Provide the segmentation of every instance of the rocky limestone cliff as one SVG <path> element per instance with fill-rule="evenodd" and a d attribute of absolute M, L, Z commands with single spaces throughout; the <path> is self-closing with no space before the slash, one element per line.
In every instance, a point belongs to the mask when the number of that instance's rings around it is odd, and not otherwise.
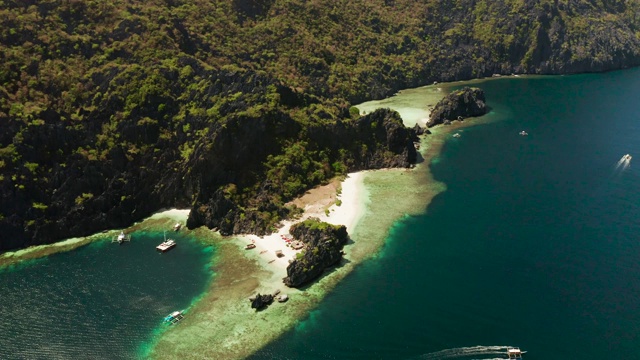
<path fill-rule="evenodd" d="M 333 225 L 323 222 L 316 218 L 312 218 L 291 226 L 290 232 L 295 239 L 302 241 L 306 245 L 301 253 L 287 268 L 287 276 L 283 280 L 284 284 L 290 287 L 298 287 L 315 279 L 321 275 L 325 269 L 338 263 L 342 258 L 342 249 L 348 239 L 348 235 L 345 226 L 339 226 Z"/>
<path fill-rule="evenodd" d="M 428 128 L 444 122 L 455 120 L 461 118 L 472 117 L 484 115 L 487 111 L 484 92 L 481 88 L 475 88 L 466 87 L 462 89 L 452 92 L 439 101 L 431 112 L 427 124 Z"/>
<path fill-rule="evenodd" d="M 267 155 L 279 152 L 277 145 L 288 137 L 294 137 L 300 129 L 299 125 L 289 119 L 254 119 L 252 128 L 232 127 L 228 126 L 219 133 L 214 133 L 210 142 L 203 143 L 194 153 L 189 172 L 198 175 L 189 186 L 198 193 L 187 223 L 189 229 L 204 225 L 210 228 L 218 228 L 222 235 L 238 233 L 254 233 L 260 235 L 269 233 L 273 220 L 267 214 L 283 219 L 288 216 L 290 210 L 275 202 L 270 195 L 279 190 L 268 178 L 257 178 L 251 177 L 260 172 L 260 165 Z M 340 159 L 346 166 L 348 171 L 394 167 L 409 167 L 415 164 L 417 155 L 413 142 L 417 138 L 414 130 L 404 126 L 398 113 L 389 109 L 380 109 L 354 120 L 345 120 L 327 124 L 314 124 L 307 129 L 310 144 L 325 151 L 330 162 Z M 255 182 L 259 183 L 256 197 L 244 203 L 235 202 L 232 197 L 236 191 Z M 301 170 L 298 164 L 292 164 L 290 170 L 293 174 Z M 243 171 L 234 168 L 234 164 L 242 164 L 250 169 Z"/>

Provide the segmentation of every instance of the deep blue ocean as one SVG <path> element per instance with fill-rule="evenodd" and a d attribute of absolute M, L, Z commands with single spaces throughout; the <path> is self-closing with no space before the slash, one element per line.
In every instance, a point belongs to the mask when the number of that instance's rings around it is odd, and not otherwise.
<path fill-rule="evenodd" d="M 172 231 L 166 234 L 177 241 L 177 247 L 161 255 L 154 248 L 163 241 L 163 233 L 138 231 L 131 234 L 131 242 L 121 244 L 113 243 L 107 238 L 69 252 L 61 253 L 0 270 L 0 360 L 137 359 L 150 341 L 166 327 L 163 323 L 164 317 L 173 311 L 187 309 L 207 288 L 212 275 L 210 267 L 214 249 L 203 245 L 194 239 Z"/>
<path fill-rule="evenodd" d="M 459 138 L 450 137 L 438 158 L 429 166 L 437 180 L 445 183 L 448 189 L 436 197 L 423 215 L 402 220 L 392 229 L 381 255 L 359 267 L 344 280 L 305 321 L 251 358 L 258 359 L 498 359 L 506 346 L 518 346 L 527 352 L 524 359 L 640 359 L 640 118 L 640 68 L 610 73 L 555 77 L 504 78 L 476 84 L 485 90 L 492 123 L 462 129 Z M 616 164 L 627 153 L 635 157 L 627 166 Z M 529 136 L 519 136 L 524 129 Z"/>

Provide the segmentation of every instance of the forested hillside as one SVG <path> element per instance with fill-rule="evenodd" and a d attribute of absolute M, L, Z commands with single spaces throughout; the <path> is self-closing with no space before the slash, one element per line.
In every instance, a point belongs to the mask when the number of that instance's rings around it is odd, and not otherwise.
<path fill-rule="evenodd" d="M 102 229 L 125 226 L 164 207 L 192 207 L 189 225 L 219 227 L 223 233 L 248 232 L 264 233 L 293 210 L 283 204 L 310 187 L 349 170 L 409 165 L 415 160 L 414 133 L 402 126 L 397 114 L 385 110 L 360 117 L 350 104 L 388 95 L 401 88 L 443 81 L 516 73 L 553 74 L 612 70 L 640 64 L 640 5 L 638 1 L 419 0 L 337 0 L 333 1 L 293 0 L 146 0 L 0 0 L 0 232 L 0 250 L 85 235 Z"/>

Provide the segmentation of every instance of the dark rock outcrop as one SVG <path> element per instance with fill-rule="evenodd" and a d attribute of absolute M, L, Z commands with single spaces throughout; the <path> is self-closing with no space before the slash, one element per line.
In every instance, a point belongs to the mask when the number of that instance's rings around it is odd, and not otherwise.
<path fill-rule="evenodd" d="M 270 294 L 266 294 L 262 295 L 261 294 L 257 294 L 251 303 L 251 308 L 253 308 L 259 310 L 269 305 L 273 302 L 274 297 Z"/>
<path fill-rule="evenodd" d="M 405 127 L 399 114 L 394 110 L 382 108 L 362 116 L 355 120 L 345 121 L 338 121 L 332 124 L 324 126 L 314 126 L 308 129 L 309 137 L 321 146 L 332 149 L 336 157 L 339 157 L 340 146 L 344 146 L 350 151 L 351 159 L 344 159 L 349 171 L 354 171 L 368 169 L 377 169 L 391 167 L 409 167 L 416 162 L 417 153 L 412 143 L 418 139 L 414 129 Z"/>
<path fill-rule="evenodd" d="M 287 276 L 283 280 L 284 284 L 290 287 L 298 287 L 320 276 L 325 269 L 339 262 L 342 258 L 342 249 L 348 239 L 348 235 L 345 226 L 339 226 L 333 225 L 323 222 L 316 218 L 311 218 L 302 222 L 292 226 L 290 232 L 294 238 L 301 241 L 306 245 L 302 253 L 287 268 Z"/>
<path fill-rule="evenodd" d="M 461 118 L 479 116 L 484 115 L 487 111 L 484 92 L 482 89 L 465 87 L 463 89 L 452 92 L 436 104 L 430 115 L 427 126 L 432 127 L 432 126 Z"/>
<path fill-rule="evenodd" d="M 418 125 L 420 124 L 415 124 L 415 127 L 414 125 L 413 129 L 416 135 L 421 135 L 425 134 L 425 130 L 428 130 Z"/>

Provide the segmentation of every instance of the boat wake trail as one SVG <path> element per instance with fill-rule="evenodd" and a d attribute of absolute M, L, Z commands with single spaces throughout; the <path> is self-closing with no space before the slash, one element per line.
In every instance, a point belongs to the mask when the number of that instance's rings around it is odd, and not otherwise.
<path fill-rule="evenodd" d="M 630 162 L 632 157 L 628 154 L 624 155 L 623 155 L 621 159 L 616 163 L 615 168 L 616 171 L 623 171 L 627 169 L 630 165 Z"/>
<path fill-rule="evenodd" d="M 505 356 L 509 346 L 480 346 L 465 347 L 442 350 L 437 352 L 424 354 L 410 360 L 430 360 L 453 359 L 480 359 L 484 360 L 497 359 L 503 359 L 506 357 L 495 357 L 501 355 Z"/>

